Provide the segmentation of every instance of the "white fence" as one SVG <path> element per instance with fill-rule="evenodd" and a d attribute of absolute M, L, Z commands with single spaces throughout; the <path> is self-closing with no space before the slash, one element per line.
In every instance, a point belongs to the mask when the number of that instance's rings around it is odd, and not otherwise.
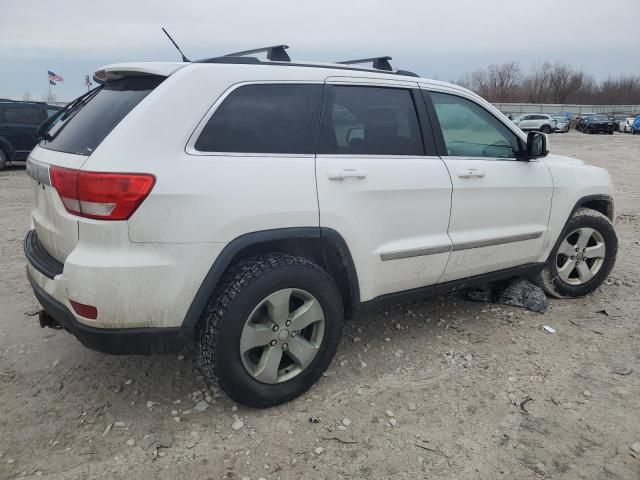
<path fill-rule="evenodd" d="M 586 105 L 564 104 L 542 104 L 520 103 L 493 103 L 494 106 L 504 113 L 509 114 L 536 113 L 550 113 L 569 112 L 575 115 L 583 113 L 604 113 L 609 114 L 613 113 L 636 114 L 640 113 L 640 105 Z"/>

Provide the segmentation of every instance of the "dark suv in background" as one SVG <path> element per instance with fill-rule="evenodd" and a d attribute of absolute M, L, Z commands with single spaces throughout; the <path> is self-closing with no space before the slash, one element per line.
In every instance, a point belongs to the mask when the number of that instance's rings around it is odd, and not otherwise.
<path fill-rule="evenodd" d="M 0 100 L 0 170 L 4 169 L 8 162 L 26 160 L 28 153 L 35 147 L 37 140 L 37 130 L 39 125 L 61 108 L 57 106 L 41 102 L 30 102 L 6 100 Z"/>
<path fill-rule="evenodd" d="M 596 114 L 588 117 L 585 120 L 582 124 L 582 131 L 589 134 L 596 133 L 607 133 L 612 135 L 614 132 L 614 122 L 610 118 L 605 115 L 601 114 Z"/>

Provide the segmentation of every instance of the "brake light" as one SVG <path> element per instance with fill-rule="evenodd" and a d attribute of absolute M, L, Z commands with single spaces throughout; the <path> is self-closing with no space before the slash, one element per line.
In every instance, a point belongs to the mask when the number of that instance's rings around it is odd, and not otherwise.
<path fill-rule="evenodd" d="M 51 183 L 58 193 L 67 211 L 72 214 L 87 218 L 110 220 L 126 220 L 132 215 L 148 195 L 155 184 L 155 177 L 149 174 L 125 173 L 90 172 L 52 166 L 50 170 Z"/>

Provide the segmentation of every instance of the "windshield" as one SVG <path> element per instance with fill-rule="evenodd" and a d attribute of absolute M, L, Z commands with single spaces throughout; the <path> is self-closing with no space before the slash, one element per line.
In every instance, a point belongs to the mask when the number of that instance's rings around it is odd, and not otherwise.
<path fill-rule="evenodd" d="M 148 77 L 129 77 L 107 83 L 68 108 L 55 122 L 40 145 L 45 148 L 63 152 L 84 155 L 90 155 L 125 116 L 166 77 Z"/>

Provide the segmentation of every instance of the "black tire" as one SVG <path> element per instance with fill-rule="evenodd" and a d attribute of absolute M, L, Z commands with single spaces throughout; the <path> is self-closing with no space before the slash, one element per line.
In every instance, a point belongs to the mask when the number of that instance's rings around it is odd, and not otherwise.
<path fill-rule="evenodd" d="M 0 149 L 0 171 L 4 170 L 6 167 L 8 161 L 8 157 L 7 155 L 1 147 Z"/>
<path fill-rule="evenodd" d="M 264 408 L 284 403 L 297 397 L 314 385 L 328 367 L 334 356 L 341 338 L 344 320 L 344 308 L 339 290 L 331 276 L 319 266 L 304 258 L 278 253 L 271 253 L 243 261 L 232 267 L 221 282 L 221 286 L 214 295 L 200 320 L 196 335 L 196 348 L 200 368 L 208 381 L 217 383 L 231 399 L 249 407 Z M 309 365 L 294 377 L 281 383 L 268 384 L 258 381 L 245 369 L 240 353 L 240 338 L 246 321 L 259 303 L 271 294 L 285 288 L 296 288 L 306 290 L 319 301 L 325 318 L 324 335 L 318 352 Z"/>
<path fill-rule="evenodd" d="M 549 134 L 551 133 L 551 129 L 550 126 L 547 125 L 543 125 L 541 128 L 541 132 L 542 132 L 548 135 Z"/>
<path fill-rule="evenodd" d="M 603 214 L 594 210 L 586 208 L 578 208 L 566 224 L 543 269 L 533 280 L 548 294 L 557 298 L 570 297 L 579 297 L 587 295 L 596 290 L 608 277 L 615 264 L 618 247 L 617 235 L 611 221 Z M 594 229 L 603 237 L 605 245 L 605 256 L 601 267 L 591 280 L 580 285 L 572 285 L 563 281 L 559 276 L 557 270 L 557 255 L 561 244 L 567 235 L 576 230 L 585 227 Z"/>
<path fill-rule="evenodd" d="M 609 135 L 613 135 L 614 133 L 614 129 L 612 129 L 614 128 L 610 129 L 608 133 Z"/>

